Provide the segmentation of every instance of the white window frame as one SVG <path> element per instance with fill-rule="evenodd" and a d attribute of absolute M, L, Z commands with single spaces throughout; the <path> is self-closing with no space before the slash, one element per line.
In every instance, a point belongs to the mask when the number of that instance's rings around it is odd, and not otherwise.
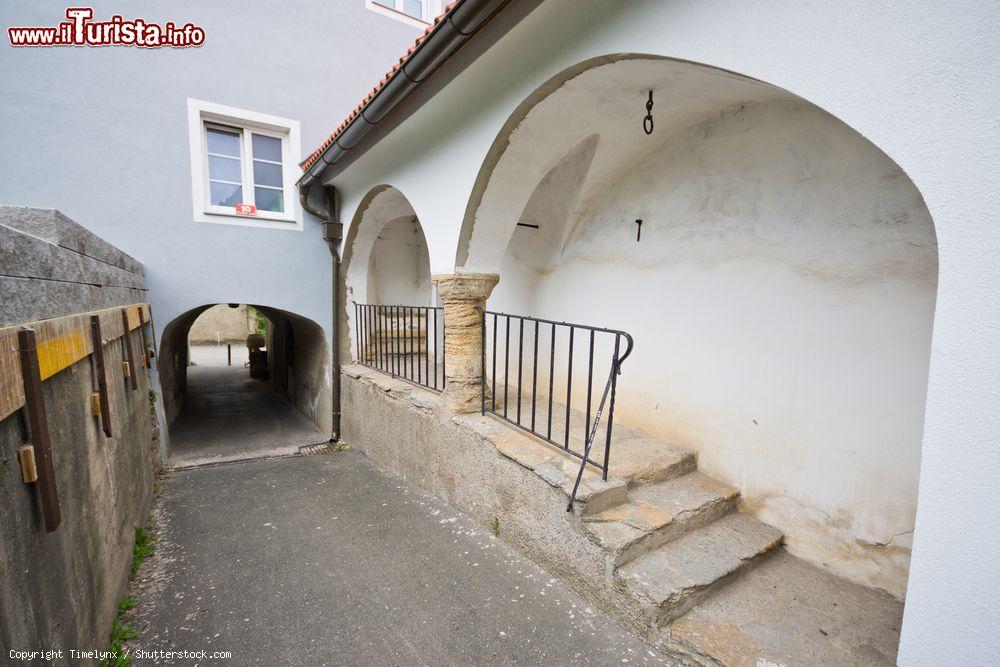
<path fill-rule="evenodd" d="M 427 27 L 443 11 L 445 0 L 423 0 L 423 16 L 419 19 L 408 14 L 403 11 L 403 0 L 365 0 L 365 5 L 367 9 L 422 29 Z"/>
<path fill-rule="evenodd" d="M 297 167 L 301 157 L 300 123 L 295 120 L 195 99 L 188 98 L 187 102 L 193 214 L 195 221 L 249 227 L 303 231 L 303 217 L 295 186 Z M 210 202 L 207 138 L 207 128 L 210 124 L 241 130 L 241 166 L 243 177 L 243 190 L 246 204 L 253 199 L 253 164 L 251 144 L 251 133 L 282 139 L 282 190 L 285 210 L 281 213 L 259 210 L 255 216 L 237 215 L 233 207 L 214 206 Z M 247 183 L 251 189 L 247 193 Z"/>

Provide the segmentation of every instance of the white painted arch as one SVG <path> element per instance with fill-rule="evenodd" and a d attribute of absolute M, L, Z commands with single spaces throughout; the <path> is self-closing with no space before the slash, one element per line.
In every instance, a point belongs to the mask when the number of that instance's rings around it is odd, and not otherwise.
<path fill-rule="evenodd" d="M 430 264 L 426 240 L 418 218 L 411 204 L 399 189 L 388 185 L 379 185 L 369 191 L 353 217 L 345 239 L 344 270 L 346 311 L 349 323 L 349 343 L 354 351 L 357 334 L 354 318 L 354 303 L 388 305 L 427 306 L 432 304 L 434 291 L 431 281 Z"/>
<path fill-rule="evenodd" d="M 741 489 L 746 509 L 783 529 L 792 552 L 851 579 L 904 597 L 915 513 L 937 270 L 937 248 L 931 216 L 913 182 L 879 149 L 831 115 L 777 87 L 717 68 L 655 56 L 619 54 L 586 60 L 552 78 L 521 103 L 495 139 L 473 191 L 462 230 L 456 270 L 501 274 L 490 309 L 626 329 L 637 338 L 634 360 L 620 387 L 618 414 L 626 423 L 699 451 L 704 470 Z M 654 91 L 654 132 L 647 136 L 640 123 L 648 90 Z M 645 218 L 643 243 L 637 243 L 633 221 Z"/>

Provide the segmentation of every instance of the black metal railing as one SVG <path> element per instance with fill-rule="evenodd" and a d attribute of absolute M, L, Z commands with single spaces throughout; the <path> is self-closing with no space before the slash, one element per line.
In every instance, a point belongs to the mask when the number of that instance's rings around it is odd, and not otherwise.
<path fill-rule="evenodd" d="M 439 307 L 365 304 L 355 303 L 356 341 L 356 355 L 358 363 L 436 391 L 442 391 L 445 385 L 444 366 L 444 326 L 443 309 Z"/>
<path fill-rule="evenodd" d="M 570 502 L 571 506 L 585 466 L 589 464 L 601 470 L 603 478 L 607 479 L 611 450 L 616 385 L 621 365 L 633 350 L 633 338 L 625 331 L 489 311 L 485 311 L 482 322 L 483 352 L 482 413 L 489 413 L 542 439 L 581 460 L 581 466 Z M 605 378 L 603 393 L 595 407 L 594 382 Z M 606 404 L 608 413 L 602 431 L 601 420 Z"/>

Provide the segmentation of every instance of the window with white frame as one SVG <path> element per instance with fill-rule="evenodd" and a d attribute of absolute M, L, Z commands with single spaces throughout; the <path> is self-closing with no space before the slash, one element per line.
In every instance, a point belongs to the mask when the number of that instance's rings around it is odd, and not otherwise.
<path fill-rule="evenodd" d="M 300 156 L 299 126 L 296 121 L 196 100 L 188 99 L 188 103 L 192 172 L 192 188 L 195 220 L 250 226 L 301 228 L 301 212 L 295 193 L 295 168 Z"/>
<path fill-rule="evenodd" d="M 443 10 L 444 0 L 365 0 L 366 7 L 381 14 L 421 27 L 431 23 Z"/>

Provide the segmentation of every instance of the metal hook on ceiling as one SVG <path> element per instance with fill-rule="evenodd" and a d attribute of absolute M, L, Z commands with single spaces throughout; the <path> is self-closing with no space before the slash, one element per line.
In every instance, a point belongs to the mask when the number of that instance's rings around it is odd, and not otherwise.
<path fill-rule="evenodd" d="M 646 134 L 648 135 L 652 134 L 654 126 L 654 121 L 651 113 L 654 105 L 653 98 L 653 91 L 649 90 L 648 99 L 645 105 L 647 113 L 643 121 L 643 128 Z"/>

